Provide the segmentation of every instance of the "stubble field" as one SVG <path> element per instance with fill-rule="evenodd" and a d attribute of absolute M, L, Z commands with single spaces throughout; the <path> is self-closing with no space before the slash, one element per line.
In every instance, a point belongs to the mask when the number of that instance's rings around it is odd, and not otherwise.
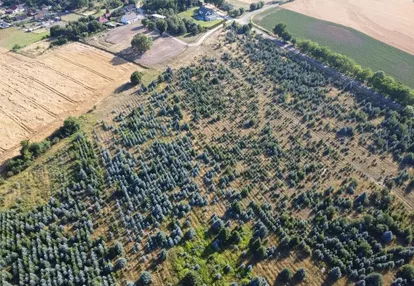
<path fill-rule="evenodd" d="M 0 126 L 3 126 L 2 136 L 0 140 L 0 161 L 4 161 L 17 153 L 19 148 L 19 141 L 26 139 L 37 139 L 45 137 L 56 129 L 66 117 L 83 113 L 90 109 L 95 104 L 108 95 L 123 82 L 127 81 L 132 71 L 139 69 L 135 65 L 126 62 L 108 53 L 77 43 L 73 43 L 57 49 L 36 58 L 32 58 L 2 50 L 0 54 L 0 63 L 2 67 L 0 71 L 0 99 L 2 103 L 0 109 Z"/>
<path fill-rule="evenodd" d="M 283 6 L 284 8 L 320 19 L 351 27 L 376 39 L 409 53 L 414 54 L 414 8 L 413 1 L 409 0 L 366 0 L 362 1 L 354 0 L 297 0 Z"/>

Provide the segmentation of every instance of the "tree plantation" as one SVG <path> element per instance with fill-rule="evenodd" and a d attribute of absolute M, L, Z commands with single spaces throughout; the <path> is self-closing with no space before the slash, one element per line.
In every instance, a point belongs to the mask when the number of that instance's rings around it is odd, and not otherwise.
<path fill-rule="evenodd" d="M 53 187 L 48 203 L 23 211 L 18 204 L 0 214 L 0 285 L 289 285 L 320 285 L 327 283 L 338 285 L 414 285 L 413 209 L 411 188 L 414 184 L 411 167 L 414 163 L 413 109 L 408 106 L 402 111 L 387 108 L 357 94 L 341 80 L 330 78 L 307 63 L 292 57 L 269 40 L 250 31 L 251 27 L 233 24 L 220 35 L 217 56 L 198 56 L 191 64 L 176 69 L 168 68 L 148 85 L 141 80 L 142 74 L 137 72 L 131 79 L 137 103 L 114 115 L 112 120 L 100 120 L 90 132 L 81 128 L 67 140 L 67 149 L 49 156 L 66 163 L 67 169 L 53 177 Z M 137 51 L 145 52 L 144 45 L 145 39 L 134 39 Z"/>

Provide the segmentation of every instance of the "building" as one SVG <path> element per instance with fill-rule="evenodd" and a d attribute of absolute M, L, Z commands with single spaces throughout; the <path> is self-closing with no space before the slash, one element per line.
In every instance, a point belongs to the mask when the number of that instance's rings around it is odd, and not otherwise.
<path fill-rule="evenodd" d="M 153 19 L 164 19 L 167 17 L 159 14 L 152 14 L 148 16 L 150 17 L 148 18 Z"/>
<path fill-rule="evenodd" d="M 15 14 L 25 12 L 25 4 L 20 4 L 18 5 L 14 5 L 8 8 L 6 11 L 7 14 Z"/>
<path fill-rule="evenodd" d="M 48 9 L 45 8 L 40 11 L 36 11 L 38 12 L 34 15 L 34 20 L 38 21 L 42 21 L 46 19 L 50 18 L 51 14 Z"/>
<path fill-rule="evenodd" d="M 216 11 L 206 7 L 207 6 L 202 6 L 198 9 L 197 13 L 196 18 L 200 20 L 209 21 L 216 20 L 219 16 Z"/>
<path fill-rule="evenodd" d="M 109 19 L 105 18 L 107 17 L 101 16 L 97 18 L 97 20 L 99 23 L 103 24 L 109 21 L 107 20 Z"/>
<path fill-rule="evenodd" d="M 21 14 L 19 15 L 15 15 L 13 18 L 14 21 L 22 21 L 28 18 L 29 17 L 25 14 Z"/>
<path fill-rule="evenodd" d="M 137 14 L 133 12 L 126 14 L 122 17 L 120 22 L 126 25 L 129 24 L 130 24 L 137 21 L 139 18 Z"/>

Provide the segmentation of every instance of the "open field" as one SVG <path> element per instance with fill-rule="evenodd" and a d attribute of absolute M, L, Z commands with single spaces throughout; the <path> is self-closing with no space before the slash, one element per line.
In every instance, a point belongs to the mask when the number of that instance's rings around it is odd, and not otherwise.
<path fill-rule="evenodd" d="M 15 44 L 23 47 L 40 40 L 45 36 L 49 35 L 49 31 L 46 31 L 38 33 L 34 32 L 28 33 L 21 29 L 16 27 L 12 27 L 5 29 L 0 29 L 0 47 L 2 47 L 11 50 Z"/>
<path fill-rule="evenodd" d="M 174 57 L 182 53 L 187 48 L 186 44 L 179 41 L 172 37 L 160 37 L 158 33 L 154 32 L 149 32 L 139 21 L 129 25 L 123 26 L 106 31 L 97 35 L 87 38 L 88 45 L 89 44 L 112 53 L 125 57 L 134 62 L 148 66 L 152 66 L 158 64 Z M 131 40 L 137 33 L 143 33 L 154 38 L 153 44 L 150 50 L 142 55 L 137 55 L 131 48 Z"/>
<path fill-rule="evenodd" d="M 223 21 L 222 19 L 217 19 L 212 21 L 208 21 L 196 20 L 193 16 L 196 11 L 197 9 L 198 11 L 198 7 L 194 7 L 194 8 L 189 9 L 178 14 L 179 17 L 188 19 L 193 21 L 203 27 L 209 28 Z"/>
<path fill-rule="evenodd" d="M 84 16 L 74 13 L 70 13 L 62 16 L 61 17 L 62 21 L 68 22 L 72 21 L 75 21 Z"/>
<path fill-rule="evenodd" d="M 414 8 L 413 1 L 409 0 L 366 0 L 362 1 L 356 0 L 296 0 L 283 6 L 285 8 L 310 16 L 336 23 L 353 28 L 378 40 L 405 51 L 414 55 Z"/>
<path fill-rule="evenodd" d="M 2 161 L 15 154 L 20 141 L 28 138 L 49 135 L 69 115 L 84 113 L 120 85 L 128 80 L 130 73 L 138 68 L 134 65 L 126 62 L 107 53 L 78 43 L 73 43 L 51 51 L 34 59 L 2 50 L 0 57 L 0 63 L 2 67 L 0 71 L 0 92 L 1 96 L 0 123 L 3 128 L 2 136 L 0 140 L 0 160 Z"/>
<path fill-rule="evenodd" d="M 333 23 L 320 20 L 284 9 L 275 8 L 277 9 L 271 9 L 255 16 L 253 20 L 255 23 L 271 31 L 277 23 L 286 23 L 289 31 L 296 37 L 309 39 L 329 47 L 333 50 L 345 55 L 353 59 L 359 64 L 364 67 L 370 67 L 373 71 L 382 70 L 396 79 L 413 88 L 414 88 L 414 55 L 409 54 L 379 41 L 353 29 L 349 28 Z"/>

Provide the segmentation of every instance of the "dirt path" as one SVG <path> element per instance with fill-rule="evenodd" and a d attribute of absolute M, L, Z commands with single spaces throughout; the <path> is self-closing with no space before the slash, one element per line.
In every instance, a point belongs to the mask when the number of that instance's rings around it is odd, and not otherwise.
<path fill-rule="evenodd" d="M 414 4 L 412 0 L 315 0 L 296 0 L 282 6 L 284 8 L 320 19 L 344 25 L 353 28 L 390 45 L 414 55 Z"/>

